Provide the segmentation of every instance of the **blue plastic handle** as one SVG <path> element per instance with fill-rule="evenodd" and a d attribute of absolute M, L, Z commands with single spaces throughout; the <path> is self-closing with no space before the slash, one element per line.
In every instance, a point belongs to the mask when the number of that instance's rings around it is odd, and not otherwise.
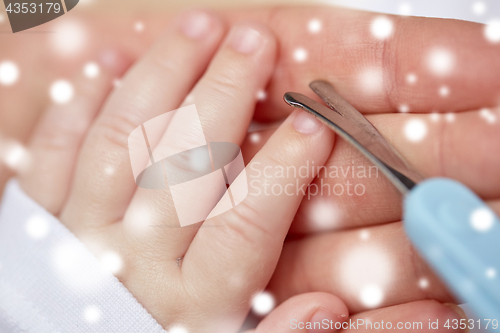
<path fill-rule="evenodd" d="M 418 251 L 458 298 L 469 305 L 473 312 L 481 319 L 496 319 L 500 321 L 500 219 L 493 212 L 476 194 L 460 183 L 450 179 L 440 178 L 432 178 L 424 181 L 416 186 L 408 195 L 405 200 L 404 225 L 408 236 Z"/>

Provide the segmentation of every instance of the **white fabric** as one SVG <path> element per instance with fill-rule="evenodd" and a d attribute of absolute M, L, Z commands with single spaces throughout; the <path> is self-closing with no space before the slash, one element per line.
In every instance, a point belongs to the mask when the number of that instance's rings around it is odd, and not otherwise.
<path fill-rule="evenodd" d="M 101 267 L 99 260 L 92 255 L 78 239 L 55 218 L 36 203 L 23 192 L 16 181 L 12 179 L 7 186 L 0 209 L 0 332 L 27 332 L 46 333 L 69 332 L 75 333 L 84 332 L 145 332 L 150 333 L 165 332 L 162 328 L 117 279 Z"/>

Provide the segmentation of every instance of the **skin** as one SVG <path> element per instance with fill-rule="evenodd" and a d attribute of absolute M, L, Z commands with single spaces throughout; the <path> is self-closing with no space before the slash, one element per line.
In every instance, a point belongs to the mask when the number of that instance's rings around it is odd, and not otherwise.
<path fill-rule="evenodd" d="M 445 175 L 459 180 L 491 202 L 493 208 L 498 207 L 498 156 L 484 152 L 498 151 L 498 124 L 487 124 L 479 115 L 478 111 L 461 112 L 498 104 L 499 84 L 495 78 L 500 71 L 495 60 L 499 54 L 499 46 L 486 42 L 482 36 L 482 26 L 473 23 L 417 18 L 394 19 L 395 26 L 394 35 L 383 43 L 370 36 L 368 28 L 374 14 L 333 9 L 302 9 L 279 9 L 230 13 L 230 22 L 253 18 L 267 24 L 280 41 L 276 68 L 268 86 L 268 98 L 256 108 L 256 118 L 263 120 L 278 119 L 291 111 L 281 101 L 283 91 L 307 91 L 306 85 L 313 78 L 323 78 L 332 81 L 341 94 L 364 113 L 395 112 L 401 103 L 408 103 L 412 111 L 422 112 L 439 111 L 458 111 L 455 122 L 451 126 L 443 120 L 435 124 L 430 122 L 428 116 L 421 115 L 429 124 L 429 133 L 423 141 L 416 144 L 406 140 L 401 129 L 408 116 L 399 114 L 375 115 L 369 118 L 419 171 L 427 176 Z M 335 271 L 341 269 L 332 257 L 345 258 L 359 239 L 359 232 L 352 228 L 370 228 L 370 242 L 390 245 L 386 250 L 398 265 L 396 288 L 387 289 L 380 312 L 386 319 L 411 317 L 405 306 L 411 304 L 424 313 L 430 309 L 444 309 L 443 305 L 426 299 L 436 299 L 441 302 L 448 302 L 453 300 L 414 251 L 402 232 L 399 209 L 401 200 L 384 178 L 362 180 L 369 195 L 361 197 L 334 197 L 335 202 L 340 200 L 337 223 L 325 229 L 307 222 L 307 207 L 320 197 L 302 203 L 291 230 L 298 237 L 286 242 L 275 274 L 270 283 L 270 290 L 281 300 L 298 293 L 324 291 L 338 294 L 356 316 L 371 312 L 360 303 L 356 292 L 343 291 L 341 281 L 335 278 Z M 428 71 L 424 61 L 426 44 L 429 40 L 452 49 L 457 57 L 457 67 L 448 77 L 438 77 Z M 383 89 L 377 94 L 361 94 L 357 82 L 360 68 L 383 65 Z M 338 139 L 330 156 L 325 159 L 327 166 L 349 164 L 353 158 L 356 165 L 368 165 L 354 150 Z M 324 21 L 324 30 L 329 32 L 309 39 L 305 27 L 309 17 L 329 17 Z M 308 50 L 321 50 L 316 53 L 310 52 L 308 61 L 298 66 L 290 57 L 298 41 Z M 145 305 L 161 323 L 162 301 L 148 294 L 152 305 Z M 244 143 L 247 161 L 271 133 L 265 133 L 259 145 Z M 352 32 L 352 27 L 367 27 L 359 30 L 360 38 L 351 42 L 342 39 Z M 411 87 L 404 78 L 409 71 L 418 73 L 418 83 Z M 451 92 L 450 98 L 443 98 L 436 92 L 441 84 L 446 84 Z M 418 280 L 423 277 L 429 279 L 429 287 L 424 290 L 418 287 Z M 110 212 L 111 220 L 120 219 L 119 209 L 101 209 Z M 290 21 L 303 23 L 294 25 L 295 33 L 290 33 Z M 144 302 L 127 283 L 127 279 L 121 278 L 130 290 Z M 435 312 L 446 317 L 452 315 L 444 310 Z M 331 183 L 345 179 L 326 179 Z M 128 50 L 124 45 L 125 54 L 132 58 Z M 158 262 L 154 255 L 146 257 Z M 464 137 L 465 127 L 470 136 Z M 81 226 L 75 223 L 74 232 Z M 27 191 L 30 182 L 25 182 Z"/>
<path fill-rule="evenodd" d="M 123 258 L 124 266 L 117 276 L 165 329 L 179 324 L 193 332 L 232 332 L 240 327 L 249 310 L 252 298 L 266 286 L 275 268 L 288 230 L 301 200 L 301 196 L 268 198 L 249 196 L 233 210 L 204 221 L 223 228 L 200 228 L 200 224 L 184 228 L 160 228 L 167 226 L 178 226 L 175 209 L 169 192 L 138 189 L 133 179 L 127 144 L 128 133 L 143 122 L 172 109 L 178 108 L 189 93 L 197 103 L 198 112 L 208 142 L 226 141 L 241 144 L 255 108 L 256 96 L 247 91 L 258 91 L 266 85 L 274 66 L 276 46 L 274 38 L 267 28 L 257 23 L 248 23 L 234 26 L 226 35 L 221 21 L 213 15 L 197 13 L 210 22 L 202 34 L 193 36 L 185 30 L 186 15 L 177 19 L 153 48 L 127 72 L 119 88 L 114 89 L 99 113 L 105 85 L 109 87 L 114 73 L 109 70 L 98 78 L 97 84 L 78 78 L 74 80 L 77 96 L 64 110 L 75 109 L 71 118 L 63 116 L 59 107 L 50 109 L 37 129 L 30 145 L 34 166 L 20 176 L 22 187 L 60 220 L 99 257 L 110 251 L 117 253 Z M 306 113 L 294 112 L 281 126 L 253 159 L 252 163 L 275 166 L 301 165 L 310 160 L 320 164 L 325 162 L 333 146 L 334 134 Z M 239 32 L 247 29 L 257 39 L 253 50 L 241 49 Z M 172 142 L 150 142 L 157 149 L 169 148 Z M 285 184 L 291 180 L 274 178 L 269 181 L 277 185 Z M 343 302 L 327 295 L 337 303 L 325 307 L 338 307 Z M 312 175 L 297 185 L 307 185 L 313 179 Z M 320 141 L 324 143 L 321 149 L 312 150 Z M 115 172 L 105 172 L 111 164 Z M 177 258 L 182 258 L 182 265 L 178 265 Z M 339 310 L 347 317 L 344 307 Z M 176 53 L 169 52 L 174 46 Z"/>

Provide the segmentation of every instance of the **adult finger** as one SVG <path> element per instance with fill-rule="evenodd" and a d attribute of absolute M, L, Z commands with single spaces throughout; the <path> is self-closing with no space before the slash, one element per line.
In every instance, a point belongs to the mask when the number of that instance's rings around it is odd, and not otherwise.
<path fill-rule="evenodd" d="M 363 112 L 378 112 L 397 111 L 402 107 L 417 112 L 430 112 L 434 110 L 442 112 L 469 110 L 500 103 L 500 84 L 496 78 L 500 73 L 500 64 L 495 60 L 499 57 L 500 45 L 489 42 L 485 37 L 485 25 L 465 21 L 417 17 L 404 17 L 380 14 L 322 5 L 313 7 L 299 6 L 283 6 L 263 8 L 244 8 L 221 11 L 221 16 L 231 23 L 250 20 L 256 20 L 269 26 L 277 37 L 280 46 L 277 67 L 267 91 L 267 99 L 257 107 L 256 117 L 262 120 L 281 119 L 291 111 L 282 101 L 283 94 L 288 91 L 309 92 L 308 83 L 315 79 L 329 79 L 344 97 Z M 144 39 L 150 40 L 159 34 L 162 23 L 168 21 L 168 14 L 149 14 L 145 20 L 148 24 L 140 39 L 129 38 L 130 20 L 117 20 L 113 22 L 117 29 L 112 34 L 127 34 L 118 43 L 136 54 L 144 48 Z M 392 31 L 386 21 L 374 21 L 383 15 L 392 22 Z M 374 37 L 386 33 L 393 31 L 385 40 Z"/>
<path fill-rule="evenodd" d="M 309 92 L 308 83 L 314 79 L 329 79 L 347 100 L 364 112 L 377 112 L 396 111 L 407 106 L 410 111 L 420 112 L 441 111 L 462 111 L 499 103 L 500 82 L 496 79 L 500 72 L 500 66 L 496 60 L 500 51 L 500 44 L 491 43 L 485 37 L 485 25 L 465 21 L 416 17 L 403 17 L 366 12 L 322 5 L 313 7 L 282 6 L 256 9 L 244 8 L 224 11 L 220 14 L 230 23 L 249 20 L 256 20 L 269 26 L 278 39 L 280 47 L 277 68 L 267 91 L 267 99 L 257 108 L 256 117 L 265 120 L 282 118 L 291 111 L 282 102 L 283 93 L 290 91 Z M 126 37 L 117 42 L 139 56 L 144 48 L 144 39 L 149 41 L 159 34 L 159 30 L 168 19 L 167 13 L 147 15 L 147 27 L 139 38 L 130 38 L 130 20 L 115 19 L 113 30 L 109 30 L 113 37 L 122 33 Z M 392 31 L 386 21 L 374 21 L 381 16 L 387 17 L 392 23 Z M 374 37 L 384 32 L 392 32 L 385 40 Z"/>
<path fill-rule="evenodd" d="M 467 328 L 470 324 L 463 310 L 455 304 L 448 303 L 444 304 L 431 300 L 423 300 L 375 310 L 368 311 L 354 315 L 349 318 L 349 325 L 340 332 L 345 333 L 352 333 L 356 332 L 365 333 L 372 333 L 392 331 L 416 332 L 429 331 L 441 333 L 450 332 L 470 332 Z"/>
<path fill-rule="evenodd" d="M 212 14 L 201 11 L 193 11 L 178 18 L 154 47 L 128 72 L 119 88 L 113 92 L 102 113 L 90 131 L 79 157 L 79 163 L 76 169 L 75 181 L 66 206 L 63 210 L 62 217 L 74 229 L 89 223 L 107 224 L 121 219 L 136 188 L 130 164 L 128 149 L 128 136 L 134 129 L 145 121 L 166 112 L 177 108 L 205 69 L 224 33 L 222 22 Z"/>
<path fill-rule="evenodd" d="M 500 113 L 495 109 L 444 115 L 414 115 L 402 114 L 370 115 L 369 119 L 419 173 L 427 177 L 443 176 L 455 179 L 465 184 L 485 200 L 493 200 L 500 197 L 500 155 L 491 153 L 500 149 Z M 364 226 L 397 221 L 401 219 L 402 196 L 379 170 L 351 145 L 340 138 L 336 144 L 331 156 L 313 183 L 297 214 L 292 229 L 293 233 L 304 233 Z"/>
<path fill-rule="evenodd" d="M 415 17 L 404 17 L 322 6 L 314 7 L 279 7 L 264 9 L 227 11 L 226 16 L 231 23 L 250 18 L 260 20 L 269 25 L 280 41 L 279 57 L 276 70 L 267 93 L 267 100 L 261 104 L 256 114 L 259 119 L 274 119 L 282 117 L 288 112 L 282 101 L 283 94 L 289 90 L 312 94 L 307 84 L 314 79 L 325 79 L 333 83 L 339 93 L 362 112 L 382 112 L 404 110 L 427 112 L 434 110 L 442 112 L 467 110 L 500 103 L 500 84 L 497 79 L 500 72 L 500 63 L 494 60 L 500 56 L 500 44 L 491 42 L 484 36 L 485 25 L 464 21 Z"/>
<path fill-rule="evenodd" d="M 428 266 L 418 255 L 405 235 L 402 223 L 398 222 L 369 228 L 317 235 L 297 240 L 286 242 L 281 258 L 269 287 L 280 301 L 296 294 L 321 291 L 335 294 L 345 302 L 351 313 L 357 313 L 368 309 L 394 305 L 425 299 L 433 299 L 443 302 L 453 301 L 453 297 Z"/>

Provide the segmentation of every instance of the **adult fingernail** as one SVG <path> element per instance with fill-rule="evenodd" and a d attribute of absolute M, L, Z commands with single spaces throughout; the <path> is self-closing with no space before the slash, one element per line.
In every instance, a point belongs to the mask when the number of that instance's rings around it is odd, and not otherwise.
<path fill-rule="evenodd" d="M 233 49 L 240 53 L 247 54 L 251 53 L 257 50 L 263 41 L 263 36 L 259 31 L 248 26 L 241 26 L 234 26 L 231 30 L 229 34 L 229 43 Z"/>
<path fill-rule="evenodd" d="M 299 132 L 307 135 L 312 134 L 318 131 L 322 127 L 322 123 L 312 115 L 304 111 L 298 111 L 293 122 L 293 127 Z"/>
<path fill-rule="evenodd" d="M 203 37 L 207 34 L 210 29 L 212 19 L 209 14 L 199 10 L 196 10 L 185 13 L 180 19 L 180 28 L 183 33 L 187 36 L 194 39 L 199 39 Z"/>
<path fill-rule="evenodd" d="M 443 305 L 449 308 L 455 312 L 460 318 L 465 320 L 466 324 L 468 322 L 468 318 L 463 309 L 457 305 L 452 303 L 444 303 Z M 471 332 L 470 331 L 467 324 L 467 327 L 461 332 L 467 333 Z"/>
<path fill-rule="evenodd" d="M 318 309 L 311 318 L 310 322 L 312 327 L 307 330 L 308 333 L 322 333 L 326 331 L 331 331 L 331 325 L 332 321 L 334 326 L 336 321 L 337 322 L 339 318 L 335 315 L 330 312 L 323 309 Z"/>

